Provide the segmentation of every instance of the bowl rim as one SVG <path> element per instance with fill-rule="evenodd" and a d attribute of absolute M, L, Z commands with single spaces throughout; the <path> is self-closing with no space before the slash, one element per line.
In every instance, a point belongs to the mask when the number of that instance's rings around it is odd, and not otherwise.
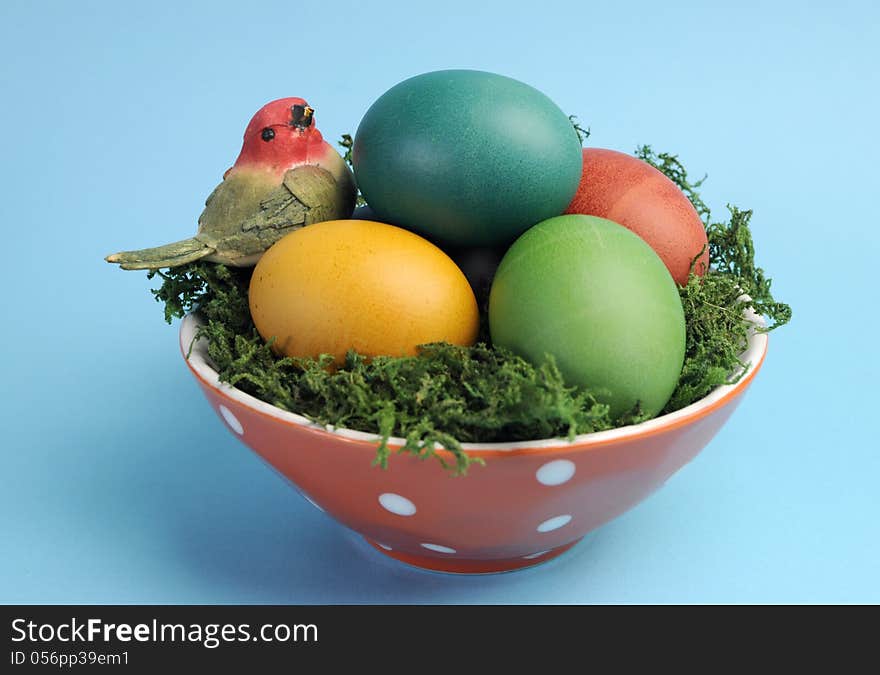
<path fill-rule="evenodd" d="M 470 455 L 502 455 L 517 451 L 580 450 L 617 444 L 651 436 L 694 423 L 726 405 L 743 393 L 762 366 L 768 349 L 768 334 L 760 329 L 767 327 L 765 320 L 750 308 L 743 314 L 752 323 L 747 348 L 739 355 L 748 370 L 737 382 L 718 386 L 703 398 L 681 409 L 640 423 L 603 431 L 577 435 L 571 441 L 566 437 L 509 442 L 479 443 L 461 443 L 462 449 Z M 208 341 L 205 337 L 193 342 L 197 329 L 203 322 L 195 312 L 190 312 L 181 321 L 179 331 L 179 346 L 185 362 L 193 374 L 203 385 L 232 400 L 258 413 L 282 422 L 340 439 L 362 443 L 374 448 L 381 438 L 378 434 L 329 425 L 325 427 L 299 414 L 283 410 L 219 380 L 219 374 L 210 363 L 207 352 Z M 387 444 L 392 448 L 403 446 L 406 441 L 399 437 L 390 437 Z M 744 369 L 740 369 L 729 378 L 734 380 Z M 437 452 L 449 452 L 438 446 Z"/>

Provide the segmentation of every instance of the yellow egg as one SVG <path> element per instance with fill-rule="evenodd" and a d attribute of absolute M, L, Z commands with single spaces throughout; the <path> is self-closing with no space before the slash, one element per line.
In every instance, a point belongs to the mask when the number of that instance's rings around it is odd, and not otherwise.
<path fill-rule="evenodd" d="M 415 355 L 420 344 L 443 341 L 468 346 L 476 340 L 479 321 L 477 303 L 464 274 L 444 252 L 425 239 L 406 230 L 378 222 L 358 220 L 338 220 L 311 224 L 280 239 L 262 256 L 254 270 L 249 289 L 250 310 L 259 334 L 266 340 L 273 338 L 276 351 L 292 357 L 315 357 L 326 352 L 341 362 L 349 348 L 368 356 L 387 355 Z"/>

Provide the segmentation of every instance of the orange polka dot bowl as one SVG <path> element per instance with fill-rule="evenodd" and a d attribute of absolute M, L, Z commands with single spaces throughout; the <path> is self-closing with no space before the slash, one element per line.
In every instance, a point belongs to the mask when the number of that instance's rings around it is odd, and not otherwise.
<path fill-rule="evenodd" d="M 767 350 L 767 333 L 754 332 L 741 359 L 750 366 L 738 382 L 720 387 L 690 406 L 637 425 L 565 439 L 462 445 L 468 453 L 483 458 L 485 466 L 473 465 L 465 476 L 455 477 L 438 462 L 392 454 L 387 470 L 372 465 L 378 441 L 373 434 L 344 429 L 328 429 L 273 406 L 220 382 L 207 357 L 207 345 L 200 341 L 191 346 L 199 321 L 191 314 L 180 325 L 180 345 L 187 364 L 217 415 L 231 432 L 297 487 L 304 497 L 345 526 L 362 535 L 379 553 L 424 569 L 457 573 L 486 573 L 508 571 L 535 565 L 564 553 L 587 534 L 641 502 L 692 459 L 707 445 L 733 412 L 761 366 Z M 392 450 L 403 445 L 403 439 L 391 439 Z"/>

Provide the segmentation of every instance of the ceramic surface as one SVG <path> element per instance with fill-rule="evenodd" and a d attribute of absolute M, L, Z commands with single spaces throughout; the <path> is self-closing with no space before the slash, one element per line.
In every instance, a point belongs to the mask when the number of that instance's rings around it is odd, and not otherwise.
<path fill-rule="evenodd" d="M 480 573 L 506 571 L 541 563 L 564 552 L 586 534 L 638 504 L 699 453 L 729 418 L 763 363 L 768 342 L 766 333 L 755 332 L 742 359 L 750 365 L 746 374 L 736 384 L 721 386 L 703 399 L 683 409 L 637 425 L 565 439 L 489 444 L 464 444 L 465 451 L 483 458 L 486 466 L 472 466 L 465 477 L 454 477 L 437 462 L 393 454 L 386 471 L 371 464 L 376 448 L 375 435 L 344 429 L 325 429 L 300 416 L 279 409 L 218 381 L 217 372 L 211 368 L 203 340 L 190 348 L 198 323 L 192 314 L 181 323 L 180 343 L 186 362 L 218 416 L 233 434 L 282 474 L 315 505 L 346 526 L 364 536 L 379 552 L 422 568 L 451 572 Z M 403 439 L 391 439 L 391 448 L 403 446 Z"/>

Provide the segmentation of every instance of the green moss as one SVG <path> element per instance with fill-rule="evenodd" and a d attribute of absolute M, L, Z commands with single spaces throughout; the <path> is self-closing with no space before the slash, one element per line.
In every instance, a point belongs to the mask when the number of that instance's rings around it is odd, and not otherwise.
<path fill-rule="evenodd" d="M 353 137 L 349 134 L 343 134 L 337 144 L 339 146 L 344 149 L 343 159 L 350 168 L 353 168 L 353 161 L 352 157 L 353 147 Z M 366 201 L 361 193 L 359 188 L 356 193 L 356 198 L 355 205 L 358 207 L 366 205 Z"/>
<path fill-rule="evenodd" d="M 257 333 L 248 309 L 247 292 L 251 270 L 199 262 L 159 273 L 162 285 L 152 293 L 164 304 L 166 321 L 197 309 L 206 321 L 198 333 L 209 340 L 209 356 L 218 368 L 220 379 L 278 407 L 303 415 L 319 423 L 376 433 L 380 438 L 374 463 L 384 467 L 389 459 L 388 439 L 393 436 L 407 440 L 399 452 L 436 460 L 461 475 L 476 461 L 461 450 L 462 442 L 516 441 L 558 437 L 568 437 L 635 423 L 644 419 L 637 409 L 614 419 L 589 391 L 566 386 L 552 360 L 537 368 L 510 352 L 482 343 L 466 348 L 443 344 L 424 345 L 418 357 L 365 359 L 351 351 L 341 368 L 326 368 L 331 358 L 295 359 L 278 357 Z M 680 291 L 687 324 L 686 357 L 679 384 L 663 413 L 671 412 L 702 398 L 742 366 L 738 357 L 746 345 L 750 325 L 743 317 L 743 309 L 749 305 L 768 318 L 770 330 L 790 321 L 791 309 L 773 298 L 765 273 L 756 266 L 749 224 L 752 212 L 729 207 L 729 220 L 715 223 L 696 190 L 702 182 L 690 183 L 685 169 L 674 155 L 656 154 L 646 145 L 635 153 L 664 172 L 682 188 L 706 223 L 713 269 L 702 279 L 693 276 Z M 744 292 L 753 299 L 745 303 L 740 299 Z M 435 446 L 447 449 L 449 454 L 435 452 Z"/>
<path fill-rule="evenodd" d="M 791 309 L 787 304 L 776 301 L 771 292 L 771 282 L 762 269 L 756 266 L 754 245 L 750 228 L 751 211 L 728 205 L 729 219 L 715 222 L 709 208 L 701 199 L 698 189 L 707 177 L 692 183 L 677 156 L 666 153 L 655 153 L 650 146 L 642 146 L 636 149 L 636 156 L 659 169 L 681 188 L 694 206 L 703 221 L 707 231 L 711 269 L 703 278 L 690 275 L 687 285 L 679 289 L 687 325 L 685 361 L 678 385 L 662 414 L 682 408 L 704 397 L 715 387 L 740 378 L 747 372 L 744 368 L 735 379 L 730 380 L 731 374 L 744 367 L 737 356 L 745 349 L 752 324 L 743 318 L 743 311 L 750 307 L 768 320 L 767 332 L 791 320 Z"/>

